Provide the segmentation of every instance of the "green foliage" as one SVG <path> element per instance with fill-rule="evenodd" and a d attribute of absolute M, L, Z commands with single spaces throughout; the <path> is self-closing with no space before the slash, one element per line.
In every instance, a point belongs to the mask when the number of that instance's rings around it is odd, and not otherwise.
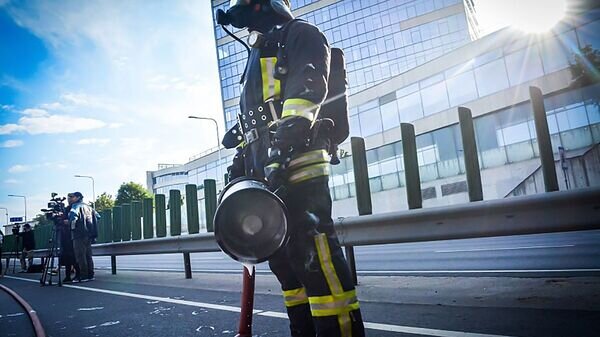
<path fill-rule="evenodd" d="M 35 221 L 38 221 L 38 225 L 45 225 L 52 224 L 52 221 L 49 220 L 45 215 L 46 214 L 37 214 L 34 218 Z"/>
<path fill-rule="evenodd" d="M 580 53 L 574 55 L 575 63 L 570 64 L 570 69 L 573 81 L 579 87 L 590 85 L 600 81 L 600 51 L 593 49 L 591 45 L 586 45 L 585 47 L 581 48 Z"/>
<path fill-rule="evenodd" d="M 133 201 L 140 201 L 146 198 L 153 198 L 152 194 L 140 184 L 133 182 L 129 182 L 127 183 L 123 183 L 118 190 L 115 202 L 115 205 L 120 205 L 130 203 Z"/>
<path fill-rule="evenodd" d="M 94 203 L 95 208 L 97 212 L 100 212 L 107 209 L 111 209 L 115 206 L 115 202 L 113 198 L 109 193 L 103 192 L 100 196 L 99 195 Z"/>

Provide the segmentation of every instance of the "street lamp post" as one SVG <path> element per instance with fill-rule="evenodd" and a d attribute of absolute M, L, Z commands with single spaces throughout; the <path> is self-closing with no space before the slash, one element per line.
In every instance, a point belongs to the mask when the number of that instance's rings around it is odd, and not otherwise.
<path fill-rule="evenodd" d="M 25 206 L 24 213 L 24 219 L 26 223 L 27 221 L 27 205 L 26 196 L 22 195 L 16 195 L 10 194 L 7 196 L 12 197 L 20 197 L 24 199 L 24 208 Z"/>
<path fill-rule="evenodd" d="M 9 224 L 9 218 L 8 209 L 4 207 L 0 207 L 0 209 L 1 209 L 5 210 L 6 218 L 6 226 L 10 225 Z"/>
<path fill-rule="evenodd" d="M 218 157 L 219 160 L 218 165 L 218 172 L 220 176 L 216 180 L 222 179 L 223 171 L 222 173 L 221 166 L 221 150 L 220 141 L 221 139 L 219 135 L 219 129 L 217 121 L 215 119 L 208 117 L 192 116 L 188 116 L 188 118 L 192 119 L 207 120 L 211 121 L 215 124 L 217 137 L 217 141 Z"/>
<path fill-rule="evenodd" d="M 93 199 L 92 206 L 95 210 L 96 195 L 95 197 L 95 182 L 93 177 L 92 176 L 80 175 L 74 175 L 74 177 L 83 178 L 87 178 L 91 179 L 92 183 L 92 194 Z"/>

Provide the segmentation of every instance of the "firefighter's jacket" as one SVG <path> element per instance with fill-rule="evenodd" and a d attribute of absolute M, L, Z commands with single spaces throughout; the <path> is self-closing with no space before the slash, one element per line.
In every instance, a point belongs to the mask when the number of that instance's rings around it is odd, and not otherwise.
<path fill-rule="evenodd" d="M 321 105 L 327 95 L 327 83 L 329 74 L 330 48 L 325 36 L 318 28 L 304 21 L 294 20 L 281 27 L 276 27 L 266 36 L 268 43 L 262 48 L 252 48 L 247 64 L 240 101 L 240 109 L 241 113 L 238 117 L 238 128 L 232 128 L 225 137 L 224 144 L 230 139 L 235 137 L 241 156 L 236 156 L 234 160 L 243 160 L 244 175 L 264 178 L 264 167 L 268 157 L 267 153 L 274 133 L 295 137 L 300 144 L 310 135 L 300 134 L 290 126 L 295 119 L 302 118 L 314 123 L 317 117 Z M 312 146 L 296 152 L 289 164 L 288 171 L 289 183 L 296 183 L 320 176 L 328 175 L 329 168 L 327 151 Z M 284 44 L 283 50 L 277 42 Z M 280 119 L 275 124 L 274 119 Z"/>

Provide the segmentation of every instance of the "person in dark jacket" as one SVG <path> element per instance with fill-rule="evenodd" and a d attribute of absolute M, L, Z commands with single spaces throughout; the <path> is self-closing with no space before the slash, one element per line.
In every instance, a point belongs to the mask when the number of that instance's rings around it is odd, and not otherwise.
<path fill-rule="evenodd" d="M 94 279 L 94 265 L 92 255 L 91 243 L 97 232 L 95 228 L 96 224 L 96 212 L 89 206 L 83 202 L 83 196 L 80 192 L 68 193 L 68 201 L 71 206 L 68 216 L 70 226 L 75 258 L 80 270 L 80 277 L 75 281 L 80 281 L 84 282 Z"/>
<path fill-rule="evenodd" d="M 30 267 L 33 263 L 33 255 L 35 248 L 35 240 L 34 233 L 32 230 L 30 225 L 26 223 L 23 227 L 23 231 L 18 234 L 22 241 L 22 245 L 23 249 L 20 259 L 21 268 L 21 272 L 27 272 L 28 266 Z"/>
<path fill-rule="evenodd" d="M 73 281 L 71 275 L 73 268 L 75 271 L 75 279 L 80 279 L 80 270 L 75 258 L 75 252 L 74 254 L 73 244 L 70 227 L 68 219 L 68 215 L 71 209 L 71 205 L 68 205 L 65 209 L 64 214 L 64 218 L 62 222 L 59 227 L 60 235 L 60 246 L 61 248 L 59 261 L 60 265 L 65 267 L 65 277 L 62 283 L 69 283 Z"/>
<path fill-rule="evenodd" d="M 320 108 L 326 97 L 330 62 L 330 48 L 324 34 L 316 27 L 305 21 L 294 20 L 288 0 L 234 0 L 226 13 L 222 11 L 217 13 L 217 23 L 248 29 L 250 33 L 249 41 L 252 47 L 246 67 L 240 101 L 238 124 L 229 130 L 222 143 L 228 148 L 237 147 L 237 152 L 228 171 L 230 180 L 243 176 L 266 179 L 273 190 L 285 185 L 287 192 L 283 199 L 288 209 L 290 221 L 290 238 L 287 246 L 269 260 L 269 266 L 281 284 L 290 323 L 291 335 L 295 337 L 323 336 L 332 337 L 364 337 L 364 328 L 354 285 L 334 229 L 331 214 L 332 203 L 328 188 L 329 162 L 328 146 L 330 141 L 326 134 L 313 138 L 313 127 L 317 121 Z"/>

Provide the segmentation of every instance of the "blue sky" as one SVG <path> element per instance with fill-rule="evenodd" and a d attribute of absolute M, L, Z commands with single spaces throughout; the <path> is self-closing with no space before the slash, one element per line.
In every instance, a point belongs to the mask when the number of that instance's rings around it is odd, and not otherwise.
<path fill-rule="evenodd" d="M 65 193 L 78 190 L 91 199 L 91 182 L 86 179 L 74 178 L 75 173 L 95 177 L 97 195 L 105 191 L 114 195 L 120 183 L 130 180 L 145 184 L 145 171 L 156 169 L 157 163 L 184 163 L 191 156 L 216 145 L 214 128 L 211 124 L 185 119 L 190 113 L 222 120 L 220 94 L 210 1 L 205 0 L 173 1 L 26 1 L 0 0 L 0 207 L 7 207 L 11 216 L 23 216 L 23 199 L 9 198 L 6 194 L 19 194 L 28 196 L 28 216 L 32 217 L 44 207 L 51 192 Z M 0 210 L 0 223 L 4 224 L 4 216 Z"/>

